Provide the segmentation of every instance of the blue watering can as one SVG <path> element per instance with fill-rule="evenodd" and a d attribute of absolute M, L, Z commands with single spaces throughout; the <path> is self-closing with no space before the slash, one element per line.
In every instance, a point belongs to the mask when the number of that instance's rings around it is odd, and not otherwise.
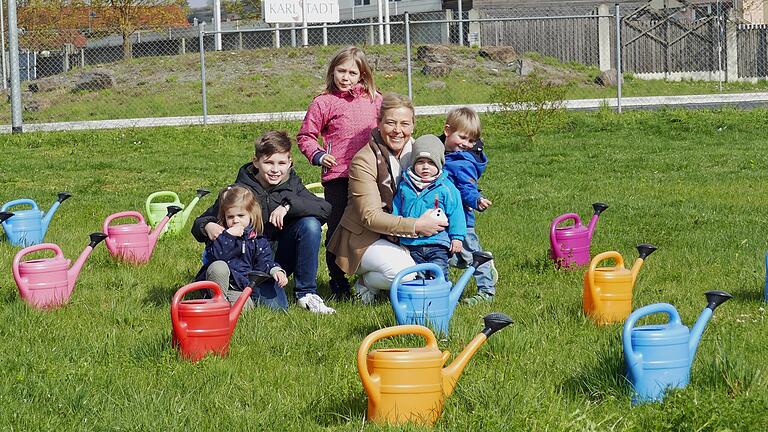
<path fill-rule="evenodd" d="M 622 336 L 627 378 L 634 389 L 632 399 L 632 405 L 663 400 L 666 390 L 670 388 L 684 388 L 689 383 L 691 366 L 703 332 L 714 311 L 719 305 L 733 297 L 725 291 L 709 291 L 705 293 L 708 303 L 691 330 L 682 324 L 678 311 L 669 303 L 659 303 L 646 306 L 634 311 L 624 324 Z M 666 313 L 670 320 L 665 324 L 634 327 L 638 320 L 654 313 Z"/>
<path fill-rule="evenodd" d="M 40 210 L 35 202 L 30 199 L 19 199 L 6 203 L 0 208 L 0 212 L 4 212 L 13 207 L 21 205 L 30 205 L 32 208 L 28 210 L 15 210 L 12 217 L 1 223 L 9 242 L 14 246 L 29 246 L 42 243 L 51 220 L 53 216 L 60 204 L 72 195 L 66 192 L 59 192 L 57 200 L 46 213 Z"/>
<path fill-rule="evenodd" d="M 437 332 L 447 334 L 449 323 L 459 299 L 465 287 L 472 275 L 478 267 L 493 259 L 488 252 L 474 252 L 473 257 L 473 263 L 463 273 L 459 280 L 452 286 L 446 279 L 441 267 L 432 263 L 419 264 L 405 269 L 398 273 L 391 285 L 390 294 L 391 305 L 395 314 L 396 320 L 399 325 L 414 324 L 431 327 Z M 405 282 L 401 282 L 405 276 L 420 272 L 429 272 L 434 275 L 435 279 L 417 279 Z"/>

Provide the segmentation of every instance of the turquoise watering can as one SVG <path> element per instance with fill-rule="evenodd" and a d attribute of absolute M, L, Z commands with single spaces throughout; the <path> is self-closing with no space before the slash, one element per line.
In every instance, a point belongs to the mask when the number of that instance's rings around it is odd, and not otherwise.
<path fill-rule="evenodd" d="M 164 219 L 168 206 L 176 206 L 184 210 L 172 217 L 160 233 L 161 237 L 167 232 L 171 235 L 177 235 L 183 232 L 185 226 L 193 209 L 200 199 L 210 192 L 205 189 L 197 189 L 195 198 L 186 206 L 182 204 L 177 193 L 170 191 L 161 191 L 150 194 L 147 199 L 145 205 L 147 220 L 152 228 L 156 227 Z M 162 202 L 159 198 L 165 198 Z"/>
<path fill-rule="evenodd" d="M 691 330 L 683 324 L 677 311 L 670 303 L 659 303 L 646 306 L 634 311 L 626 321 L 623 328 L 622 337 L 627 378 L 633 387 L 632 404 L 637 404 L 663 400 L 666 390 L 672 388 L 684 388 L 689 383 L 691 367 L 703 332 L 714 311 L 719 305 L 733 297 L 729 293 L 721 291 L 710 291 L 705 293 L 708 303 L 702 312 Z M 670 318 L 666 324 L 635 327 L 636 322 L 642 318 L 657 313 L 664 313 Z"/>
<path fill-rule="evenodd" d="M 473 264 L 467 268 L 454 286 L 446 280 L 441 267 L 432 263 L 419 264 L 405 269 L 398 273 L 392 283 L 390 290 L 390 300 L 398 325 L 415 324 L 431 327 L 440 333 L 447 334 L 450 320 L 460 297 L 467 283 L 478 267 L 493 259 L 488 252 L 473 252 Z M 430 272 L 435 275 L 435 279 L 417 279 L 405 282 L 401 282 L 405 276 L 420 272 Z"/>
<path fill-rule="evenodd" d="M 67 192 L 59 192 L 57 201 L 55 201 L 47 213 L 40 210 L 36 202 L 31 199 L 19 199 L 6 203 L 0 208 L 0 212 L 6 212 L 13 207 L 24 205 L 32 206 L 30 210 L 13 210 L 13 216 L 6 219 L 2 222 L 3 229 L 10 244 L 14 246 L 21 246 L 25 247 L 42 243 L 51 220 L 56 211 L 62 202 L 69 198 L 71 194 Z"/>

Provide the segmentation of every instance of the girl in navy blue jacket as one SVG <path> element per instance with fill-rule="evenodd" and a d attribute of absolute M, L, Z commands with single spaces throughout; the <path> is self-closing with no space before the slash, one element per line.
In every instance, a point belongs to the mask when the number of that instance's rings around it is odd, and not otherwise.
<path fill-rule="evenodd" d="M 218 223 L 227 228 L 213 241 L 209 241 L 206 245 L 204 255 L 205 263 L 197 275 L 196 280 L 211 280 L 219 285 L 229 301 L 233 304 L 240 296 L 244 288 L 249 285 L 248 272 L 259 271 L 270 274 L 274 280 L 269 280 L 253 288 L 251 297 L 246 303 L 245 308 L 252 308 L 255 304 L 263 304 L 271 308 L 285 310 L 288 306 L 287 298 L 283 288 L 287 283 L 287 274 L 272 258 L 272 253 L 269 241 L 261 235 L 263 228 L 262 211 L 252 192 L 246 187 L 235 185 L 222 190 L 219 197 Z"/>

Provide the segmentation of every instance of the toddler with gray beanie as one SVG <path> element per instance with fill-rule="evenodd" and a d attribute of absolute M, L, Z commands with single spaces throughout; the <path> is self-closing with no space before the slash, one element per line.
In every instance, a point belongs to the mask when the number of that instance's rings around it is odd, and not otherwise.
<path fill-rule="evenodd" d="M 415 140 L 412 149 L 412 164 L 403 175 L 393 200 L 393 215 L 418 218 L 430 209 L 434 217 L 448 220 L 447 229 L 431 236 L 412 238 L 400 237 L 400 244 L 407 248 L 416 263 L 434 263 L 442 269 L 444 278 L 448 280 L 448 261 L 452 254 L 461 252 L 463 240 L 466 234 L 466 221 L 460 193 L 449 179 L 448 174 L 443 168 L 445 161 L 443 143 L 436 135 L 424 135 Z"/>

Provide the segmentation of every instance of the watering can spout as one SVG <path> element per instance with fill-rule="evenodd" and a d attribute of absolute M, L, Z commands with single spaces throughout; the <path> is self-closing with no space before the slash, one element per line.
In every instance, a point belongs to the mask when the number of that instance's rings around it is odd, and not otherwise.
<path fill-rule="evenodd" d="M 197 193 L 195 197 L 185 208 L 182 213 L 175 217 L 181 218 L 180 225 L 185 225 L 193 209 L 201 198 L 210 193 L 210 190 L 200 188 L 196 191 Z"/>
<path fill-rule="evenodd" d="M 458 356 L 454 360 L 451 364 L 442 370 L 444 396 L 447 397 L 451 395 L 459 378 L 470 359 L 492 334 L 512 324 L 512 319 L 503 313 L 495 312 L 484 317 L 484 328 L 480 333 L 476 335 Z"/>
<path fill-rule="evenodd" d="M 230 310 L 229 317 L 229 322 L 230 334 L 233 333 L 242 310 L 245 304 L 250 297 L 251 291 L 252 293 L 252 288 L 249 286 L 242 291 L 242 293 L 238 299 L 232 306 Z"/>
<path fill-rule="evenodd" d="M 708 303 L 696 321 L 691 331 L 689 342 L 689 358 L 692 363 L 699 343 L 705 328 L 712 315 L 717 307 L 732 298 L 732 295 L 723 291 L 709 291 L 705 293 Z"/>
<path fill-rule="evenodd" d="M 45 214 L 42 219 L 41 222 L 43 234 L 47 233 L 47 229 L 52 218 L 58 208 L 62 202 L 71 197 L 71 194 L 67 192 L 59 192 L 58 195 L 57 201 L 53 203 L 53 204 Z"/>
<path fill-rule="evenodd" d="M 83 251 L 75 262 L 73 266 L 67 271 L 68 275 L 68 289 L 70 294 L 82 268 L 85 262 L 90 255 L 93 249 L 102 241 L 107 238 L 107 235 L 101 232 L 90 233 L 90 241 L 87 247 Z"/>
<path fill-rule="evenodd" d="M 3 222 L 11 217 L 15 216 L 14 215 L 14 213 L 8 212 L 0 212 L 0 222 Z"/>
<path fill-rule="evenodd" d="M 591 240 L 594 229 L 601 213 L 606 210 L 609 206 L 606 204 L 601 202 L 597 202 L 592 204 L 594 212 L 592 216 L 588 225 L 588 231 L 590 240 Z"/>
<path fill-rule="evenodd" d="M 488 252 L 482 251 L 477 252 L 473 252 L 473 261 L 471 265 L 465 269 L 460 278 L 456 282 L 454 286 L 452 287 L 450 295 L 451 305 L 455 307 L 464 289 L 477 268 L 493 259 L 493 255 Z"/>
<path fill-rule="evenodd" d="M 639 253 L 638 257 L 633 264 L 631 271 L 633 283 L 636 281 L 639 272 L 643 265 L 645 258 L 658 249 L 654 245 L 646 243 L 647 244 L 641 244 L 636 247 Z"/>
<path fill-rule="evenodd" d="M 181 207 L 175 205 L 167 206 L 167 213 L 165 218 L 157 225 L 153 231 L 149 233 L 149 249 L 153 250 L 161 233 L 162 233 L 163 229 L 170 219 L 172 217 L 177 213 L 182 211 Z"/>

